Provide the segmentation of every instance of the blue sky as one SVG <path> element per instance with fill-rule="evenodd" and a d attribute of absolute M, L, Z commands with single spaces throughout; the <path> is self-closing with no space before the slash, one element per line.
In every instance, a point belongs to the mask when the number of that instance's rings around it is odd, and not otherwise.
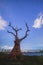
<path fill-rule="evenodd" d="M 22 29 L 19 33 L 19 38 L 23 37 L 25 34 L 26 29 L 25 24 L 25 22 L 27 22 L 30 29 L 30 31 L 28 37 L 21 42 L 21 49 L 24 50 L 22 49 L 31 50 L 36 50 L 43 49 L 43 0 L 0 0 L 0 47 L 9 48 L 10 47 L 11 49 L 14 45 L 14 41 L 13 43 L 14 40 L 14 36 L 10 34 L 7 33 L 7 30 L 12 31 L 14 31 L 12 29 L 8 27 L 8 23 L 11 22 L 12 24 L 12 26 L 20 28 L 22 28 Z"/>

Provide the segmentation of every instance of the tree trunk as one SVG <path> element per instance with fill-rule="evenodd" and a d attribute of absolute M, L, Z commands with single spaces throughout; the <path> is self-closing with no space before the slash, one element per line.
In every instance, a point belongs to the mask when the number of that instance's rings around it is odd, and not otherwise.
<path fill-rule="evenodd" d="M 15 42 L 14 40 L 15 44 L 11 52 L 10 53 L 10 59 L 14 59 L 17 60 L 18 58 L 18 60 L 21 59 L 22 59 L 22 53 L 20 49 L 20 40 L 16 40 Z"/>

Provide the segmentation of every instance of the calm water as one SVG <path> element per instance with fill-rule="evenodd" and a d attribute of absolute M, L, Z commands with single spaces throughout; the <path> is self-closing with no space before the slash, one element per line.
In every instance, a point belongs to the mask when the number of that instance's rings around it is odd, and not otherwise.
<path fill-rule="evenodd" d="M 23 55 L 32 56 L 43 56 L 43 53 L 35 52 L 24 52 Z"/>

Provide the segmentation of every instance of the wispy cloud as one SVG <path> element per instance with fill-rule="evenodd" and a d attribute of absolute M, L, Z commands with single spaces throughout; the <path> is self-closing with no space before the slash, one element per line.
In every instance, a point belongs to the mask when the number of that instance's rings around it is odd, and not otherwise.
<path fill-rule="evenodd" d="M 5 30 L 6 25 L 7 27 L 7 22 L 0 16 L 0 30 Z"/>
<path fill-rule="evenodd" d="M 43 24 L 43 13 L 39 13 L 39 15 L 34 21 L 33 27 L 36 28 L 41 28 Z"/>

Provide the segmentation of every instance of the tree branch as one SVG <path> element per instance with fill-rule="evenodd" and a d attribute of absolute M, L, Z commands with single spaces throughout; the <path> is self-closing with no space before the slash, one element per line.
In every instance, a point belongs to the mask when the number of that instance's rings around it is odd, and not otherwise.
<path fill-rule="evenodd" d="M 19 29 L 16 30 L 18 31 L 23 30 L 21 28 Z"/>
<path fill-rule="evenodd" d="M 15 29 L 11 24 L 11 23 L 10 21 L 8 26 L 10 26 L 16 33 L 20 30 L 23 30 L 21 28 L 19 29 Z"/>
<path fill-rule="evenodd" d="M 9 22 L 9 25 L 7 26 L 10 26 L 16 33 L 16 29 L 11 25 L 11 22 Z"/>
<path fill-rule="evenodd" d="M 30 31 L 28 26 L 26 22 L 26 27 L 27 29 L 25 34 L 23 38 L 20 39 L 20 41 L 21 41 L 27 37 L 29 35 L 27 33 Z"/>
<path fill-rule="evenodd" d="M 7 30 L 7 32 L 13 34 L 15 37 L 16 35 L 14 33 Z"/>

